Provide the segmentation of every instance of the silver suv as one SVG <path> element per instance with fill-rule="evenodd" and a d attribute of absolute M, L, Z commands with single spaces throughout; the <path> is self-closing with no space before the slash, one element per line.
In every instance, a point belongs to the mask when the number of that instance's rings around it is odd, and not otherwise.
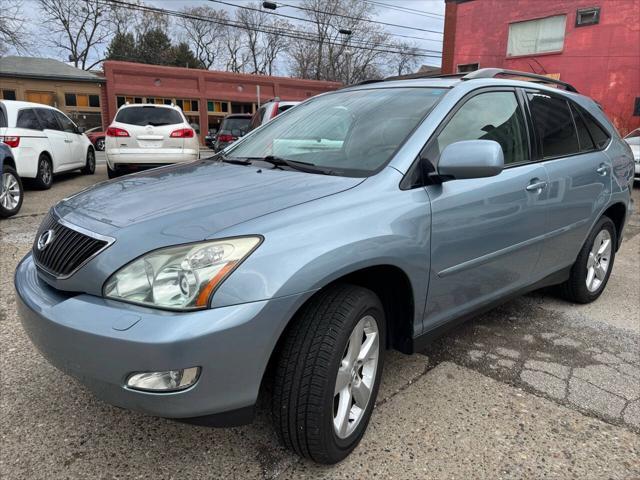
<path fill-rule="evenodd" d="M 335 463 L 349 454 L 362 438 L 374 407 L 387 348 L 410 354 L 457 322 L 525 292 L 554 284 L 569 301 L 584 303 L 597 299 L 608 282 L 630 208 L 633 161 L 631 151 L 596 104 L 566 84 L 554 82 L 565 90 L 506 76 L 510 71 L 482 70 L 463 77 L 389 81 L 357 86 L 315 97 L 282 114 L 213 157 L 188 164 L 164 167 L 98 185 L 58 203 L 44 220 L 30 254 L 18 265 L 15 280 L 22 323 L 30 338 L 53 364 L 73 375 L 107 402 L 156 415 L 209 424 L 235 425 L 251 421 L 261 386 L 271 382 L 273 425 L 286 446 L 316 462 Z"/>

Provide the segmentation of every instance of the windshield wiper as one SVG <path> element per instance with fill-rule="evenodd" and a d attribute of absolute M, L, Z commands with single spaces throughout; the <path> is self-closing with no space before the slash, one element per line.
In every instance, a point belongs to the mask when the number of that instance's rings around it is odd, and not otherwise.
<path fill-rule="evenodd" d="M 268 155 L 263 157 L 248 157 L 247 161 L 263 161 L 278 167 L 287 166 L 293 169 L 309 173 L 317 173 L 329 175 L 333 175 L 333 171 L 321 168 L 312 163 L 294 160 L 291 160 L 271 155 Z"/>
<path fill-rule="evenodd" d="M 227 157 L 220 152 L 219 152 L 211 156 L 202 159 L 207 160 L 219 161 L 230 164 L 247 166 L 253 163 L 247 159 L 231 158 Z"/>

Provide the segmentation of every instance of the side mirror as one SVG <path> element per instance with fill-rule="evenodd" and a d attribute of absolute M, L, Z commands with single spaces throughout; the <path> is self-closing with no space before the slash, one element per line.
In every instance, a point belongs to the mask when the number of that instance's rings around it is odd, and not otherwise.
<path fill-rule="evenodd" d="M 501 145 L 492 140 L 470 140 L 456 142 L 447 146 L 441 154 L 437 169 L 439 177 L 443 178 L 458 179 L 468 179 L 490 177 L 495 176 L 501 173 L 504 167 L 504 157 Z"/>
<path fill-rule="evenodd" d="M 77 127 L 77 133 L 80 134 L 84 134 L 86 132 L 86 128 L 82 127 Z"/>

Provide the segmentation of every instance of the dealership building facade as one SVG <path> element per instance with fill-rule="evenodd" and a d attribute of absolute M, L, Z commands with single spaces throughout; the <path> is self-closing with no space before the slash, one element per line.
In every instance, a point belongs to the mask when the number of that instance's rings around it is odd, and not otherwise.
<path fill-rule="evenodd" d="M 105 85 L 102 101 L 103 109 L 103 124 L 108 126 L 120 105 L 131 103 L 175 104 L 181 108 L 191 124 L 198 130 L 202 141 L 209 129 L 218 129 L 222 118 L 231 113 L 254 113 L 258 105 L 276 97 L 285 100 L 303 100 L 312 96 L 339 88 L 341 84 L 334 82 L 295 79 L 282 77 L 230 73 L 226 72 L 148 65 L 117 61 L 104 61 L 103 66 Z"/>

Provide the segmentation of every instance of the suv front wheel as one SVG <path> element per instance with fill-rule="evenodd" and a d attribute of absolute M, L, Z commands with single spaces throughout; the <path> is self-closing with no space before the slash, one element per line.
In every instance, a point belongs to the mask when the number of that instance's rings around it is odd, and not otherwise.
<path fill-rule="evenodd" d="M 359 443 L 367 427 L 376 399 L 383 367 L 386 331 L 384 310 L 378 297 L 371 291 L 358 286 L 345 284 L 334 286 L 311 300 L 299 315 L 287 336 L 279 355 L 275 374 L 272 411 L 275 427 L 283 443 L 300 455 L 320 463 L 333 464 L 345 458 Z"/>

